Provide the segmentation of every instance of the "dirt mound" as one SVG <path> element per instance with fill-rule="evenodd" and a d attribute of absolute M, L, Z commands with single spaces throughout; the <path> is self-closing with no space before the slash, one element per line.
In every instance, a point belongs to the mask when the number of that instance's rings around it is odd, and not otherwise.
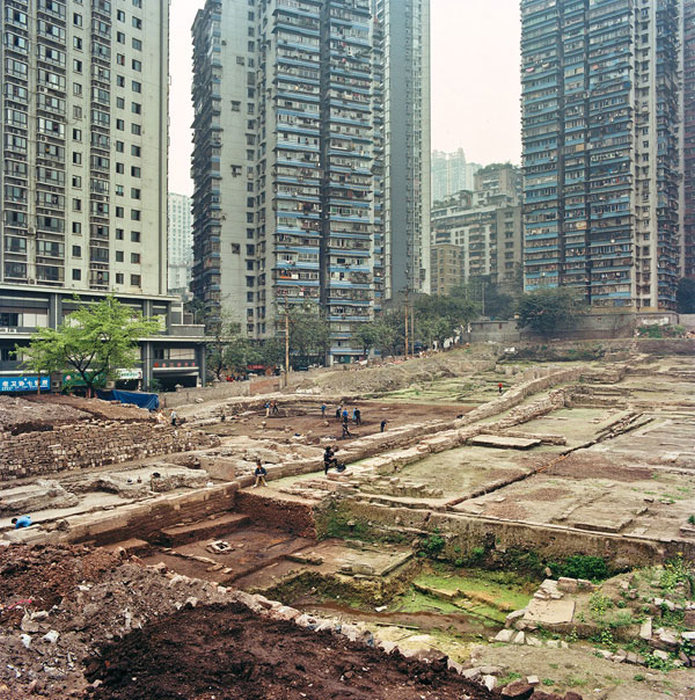
<path fill-rule="evenodd" d="M 39 405 L 42 412 L 47 407 L 60 407 L 60 409 L 69 411 L 74 410 L 84 413 L 89 417 L 100 420 L 111 420 L 125 422 L 153 420 L 150 413 L 145 409 L 129 405 L 124 405 L 118 402 L 110 402 L 95 398 L 91 399 L 65 395 L 46 395 L 42 396 L 29 396 L 25 399 L 35 406 Z"/>
<path fill-rule="evenodd" d="M 89 414 L 73 406 L 54 401 L 47 401 L 45 396 L 38 400 L 29 400 L 24 397 L 15 397 L 0 395 L 0 430 L 13 431 L 15 427 L 23 426 L 17 432 L 28 432 L 27 426 L 35 426 L 46 425 L 51 426 L 85 420 L 90 418 Z"/>
<path fill-rule="evenodd" d="M 104 649 L 87 669 L 88 681 L 104 681 L 90 696 L 98 700 L 207 699 L 229 700 L 346 699 L 459 700 L 467 693 L 470 698 L 480 699 L 496 697 L 448 670 L 445 659 L 430 664 L 402 657 L 398 652 L 390 656 L 325 632 L 313 632 L 299 629 L 292 623 L 258 618 L 238 603 L 185 609 L 172 616 L 128 635 L 122 640 Z"/>

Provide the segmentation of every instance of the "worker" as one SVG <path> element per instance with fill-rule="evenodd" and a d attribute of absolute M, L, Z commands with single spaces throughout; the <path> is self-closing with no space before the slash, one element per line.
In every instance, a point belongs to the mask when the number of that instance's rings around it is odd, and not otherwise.
<path fill-rule="evenodd" d="M 322 418 L 325 418 L 326 411 L 327 407 L 326 407 L 325 403 L 321 405 L 321 412 Z"/>
<path fill-rule="evenodd" d="M 12 518 L 11 523 L 14 525 L 15 529 L 19 529 L 28 527 L 32 525 L 31 517 L 28 515 L 24 515 L 17 518 Z"/>
<path fill-rule="evenodd" d="M 498 384 L 498 393 L 501 394 L 503 393 L 503 384 L 504 383 L 500 382 Z"/>
<path fill-rule="evenodd" d="M 267 486 L 266 478 L 267 472 L 260 459 L 256 459 L 256 467 L 254 473 L 255 479 L 254 488 L 261 486 Z"/>
<path fill-rule="evenodd" d="M 385 419 L 383 419 L 380 424 L 380 432 L 384 432 L 386 425 L 388 421 Z"/>
<path fill-rule="evenodd" d="M 361 412 L 359 408 L 355 408 L 353 412 L 353 414 L 354 420 L 356 425 L 361 425 Z"/>
<path fill-rule="evenodd" d="M 335 452 L 339 448 L 332 448 L 329 444 L 325 449 L 323 457 L 324 467 L 324 472 L 326 475 L 331 467 L 337 467 L 337 460 L 335 456 Z"/>
<path fill-rule="evenodd" d="M 175 427 L 177 424 L 177 413 L 173 410 L 172 409 L 170 416 L 171 425 Z"/>
<path fill-rule="evenodd" d="M 348 416 L 346 415 L 347 411 L 343 416 L 342 429 L 342 438 L 344 439 L 347 437 L 352 437 L 352 435 L 349 430 L 348 420 Z"/>

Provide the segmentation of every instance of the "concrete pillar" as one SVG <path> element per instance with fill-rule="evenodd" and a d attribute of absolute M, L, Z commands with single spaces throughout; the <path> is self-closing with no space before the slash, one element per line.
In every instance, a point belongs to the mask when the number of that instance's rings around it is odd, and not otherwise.
<path fill-rule="evenodd" d="M 144 386 L 149 389 L 153 378 L 153 372 L 152 368 L 153 356 L 152 343 L 148 342 L 144 342 L 142 348 L 143 381 Z"/>

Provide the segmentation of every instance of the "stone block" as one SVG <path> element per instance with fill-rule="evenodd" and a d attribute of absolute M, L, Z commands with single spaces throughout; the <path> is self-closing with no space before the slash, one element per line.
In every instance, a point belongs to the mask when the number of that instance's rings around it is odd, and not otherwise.
<path fill-rule="evenodd" d="M 528 700 L 534 694 L 534 687 L 526 681 L 520 679 L 510 683 L 501 690 L 501 697 L 507 700 Z"/>

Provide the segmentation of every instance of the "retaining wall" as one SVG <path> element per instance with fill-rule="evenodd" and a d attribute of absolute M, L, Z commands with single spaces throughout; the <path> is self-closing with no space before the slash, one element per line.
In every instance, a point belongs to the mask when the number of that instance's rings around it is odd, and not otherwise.
<path fill-rule="evenodd" d="M 118 464 L 149 457 L 216 446 L 220 443 L 217 437 L 194 431 L 146 422 L 125 424 L 120 422 L 100 421 L 57 426 L 52 431 L 25 433 L 15 436 L 4 434 L 0 440 L 0 480 L 5 481 L 19 478 L 41 476 L 59 472 L 72 471 L 112 464 Z"/>
<path fill-rule="evenodd" d="M 288 531 L 300 537 L 316 538 L 316 528 L 313 513 L 312 505 L 306 502 L 290 500 L 286 498 L 276 499 L 248 491 L 239 491 L 236 500 L 236 510 L 249 516 L 254 522 L 271 527 L 277 527 Z"/>

